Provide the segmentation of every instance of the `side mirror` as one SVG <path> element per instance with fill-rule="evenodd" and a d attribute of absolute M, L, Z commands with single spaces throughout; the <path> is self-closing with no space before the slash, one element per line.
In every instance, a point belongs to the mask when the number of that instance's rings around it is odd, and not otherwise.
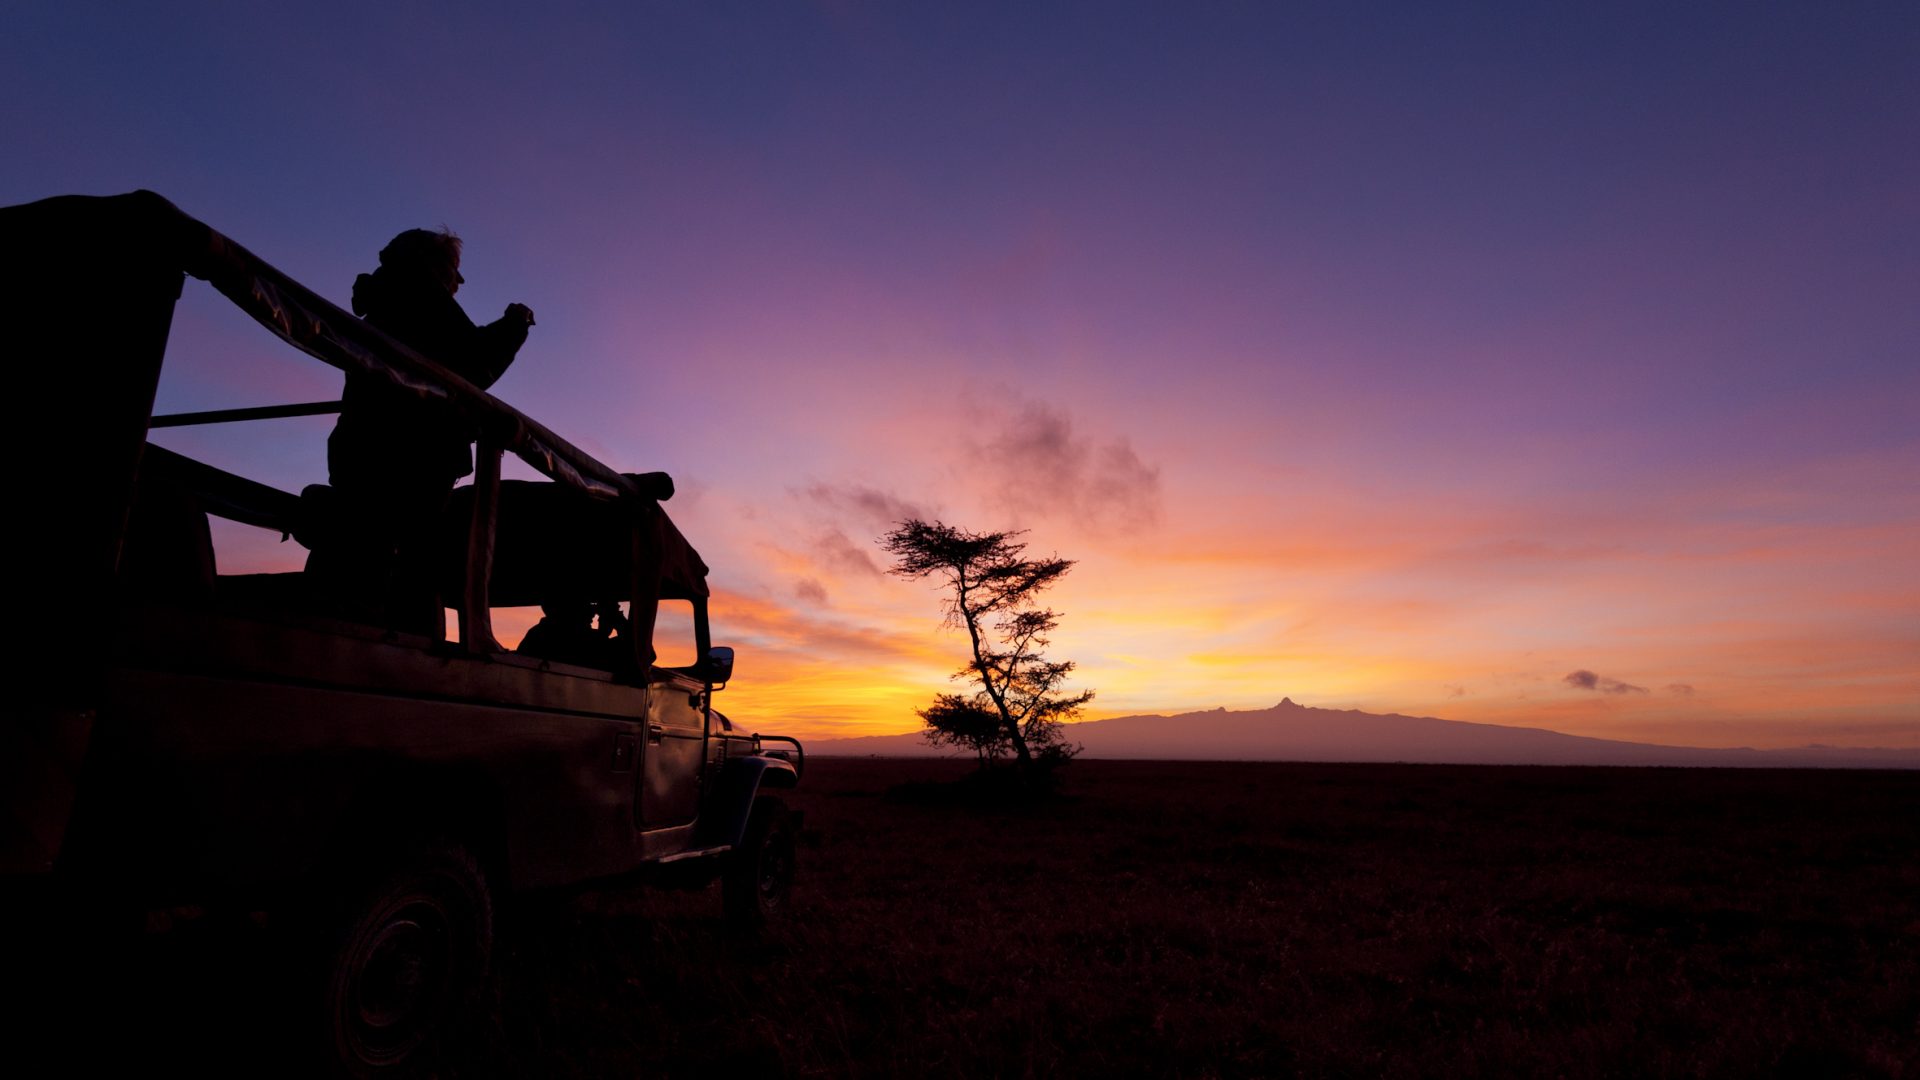
<path fill-rule="evenodd" d="M 734 649 L 726 646 L 714 646 L 708 651 L 705 666 L 706 681 L 721 689 L 730 680 L 734 663 Z"/>

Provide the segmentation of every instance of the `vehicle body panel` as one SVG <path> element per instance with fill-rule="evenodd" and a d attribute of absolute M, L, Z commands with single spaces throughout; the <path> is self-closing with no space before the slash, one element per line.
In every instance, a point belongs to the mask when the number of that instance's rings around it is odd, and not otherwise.
<path fill-rule="evenodd" d="M 641 794 L 637 808 L 638 824 L 648 829 L 685 825 L 693 821 L 698 812 L 706 748 L 706 685 L 678 674 L 662 673 L 647 685 L 648 705 Z"/>

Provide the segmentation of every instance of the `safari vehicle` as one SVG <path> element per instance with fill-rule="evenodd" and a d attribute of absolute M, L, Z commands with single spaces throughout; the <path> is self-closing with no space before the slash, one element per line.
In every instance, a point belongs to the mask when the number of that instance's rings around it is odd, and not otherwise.
<path fill-rule="evenodd" d="M 16 704 L 0 729 L 1 869 L 12 887 L 110 898 L 150 910 L 214 903 L 309 913 L 326 926 L 326 1024 L 344 1064 L 362 1074 L 408 1064 L 489 967 L 495 897 L 656 871 L 699 883 L 722 879 L 725 911 L 751 924 L 780 908 L 792 881 L 797 816 L 767 791 L 794 787 L 805 765 L 798 741 L 733 731 L 711 704 L 732 674 L 733 651 L 710 645 L 705 564 L 659 505 L 672 491 L 664 474 L 624 475 L 317 295 L 152 192 L 104 198 L 69 196 L 0 210 L 4 304 L 15 379 L 39 384 L 17 413 L 14 591 L 25 633 L 15 653 Z M 208 514 L 301 539 L 326 532 L 326 490 L 281 491 L 148 443 L 150 427 L 327 412 L 326 404 L 156 418 L 151 414 L 174 307 L 187 275 L 204 280 L 290 346 L 346 372 L 368 373 L 455 410 L 476 437 L 475 478 L 452 498 L 438 588 L 451 628 L 418 636 L 332 617 L 306 573 L 223 575 L 214 562 Z M 631 630 L 606 670 L 520 656 L 496 644 L 493 611 L 539 604 L 560 593 L 622 598 Z M 515 454 L 547 481 L 502 480 L 504 453 Z M 689 662 L 659 666 L 675 650 Z"/>

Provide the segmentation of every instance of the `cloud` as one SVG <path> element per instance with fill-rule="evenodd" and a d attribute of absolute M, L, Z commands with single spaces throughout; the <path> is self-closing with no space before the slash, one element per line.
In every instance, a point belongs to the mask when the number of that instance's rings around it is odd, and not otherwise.
<path fill-rule="evenodd" d="M 871 540 L 854 539 L 878 537 L 901 520 L 933 516 L 920 505 L 886 491 L 857 484 L 814 483 L 788 492 L 798 501 L 811 524 L 787 529 L 793 541 L 807 536 L 798 549 L 774 547 L 792 558 L 789 569 L 824 592 L 826 582 L 847 578 L 878 577 L 885 575 Z M 799 594 L 806 599 L 816 599 L 811 589 Z"/>
<path fill-rule="evenodd" d="M 984 469 L 989 492 L 1013 513 L 1029 519 L 1062 518 L 1083 522 L 1102 532 L 1137 532 L 1155 525 L 1161 516 L 1160 469 L 1143 461 L 1124 437 L 1101 444 L 1076 433 L 1071 419 L 1062 411 L 1038 402 L 1020 405 L 988 442 L 976 447 L 975 459 Z"/>
<path fill-rule="evenodd" d="M 803 578 L 796 583 L 794 589 L 796 597 L 811 604 L 823 606 L 828 603 L 828 595 L 824 586 L 815 578 Z"/>
<path fill-rule="evenodd" d="M 1691 684 L 1677 683 L 1666 685 L 1665 689 L 1670 695 L 1685 697 L 1692 697 L 1695 693 L 1695 689 Z"/>
<path fill-rule="evenodd" d="M 815 483 L 795 494 L 827 512 L 831 517 L 843 521 L 849 519 L 860 531 L 878 535 L 909 518 L 929 519 L 934 516 L 929 510 L 914 502 L 875 488 L 854 484 L 837 484 Z"/>
<path fill-rule="evenodd" d="M 1647 688 L 1627 683 L 1617 679 L 1601 676 L 1590 670 L 1580 669 L 1565 675 L 1562 681 L 1573 688 L 1609 694 L 1649 693 Z"/>
<path fill-rule="evenodd" d="M 820 535 L 813 543 L 813 553 L 822 566 L 832 571 L 855 575 L 880 576 L 883 572 L 868 550 L 851 539 L 841 529 L 833 528 Z"/>
<path fill-rule="evenodd" d="M 845 671 L 907 664 L 944 670 L 956 654 L 954 643 L 937 640 L 928 635 L 904 635 L 892 629 L 869 625 L 848 625 L 830 614 L 806 610 L 776 599 L 716 589 L 711 600 L 716 628 L 724 626 L 730 638 L 759 649 L 774 650 L 799 658 L 817 676 L 846 682 Z"/>

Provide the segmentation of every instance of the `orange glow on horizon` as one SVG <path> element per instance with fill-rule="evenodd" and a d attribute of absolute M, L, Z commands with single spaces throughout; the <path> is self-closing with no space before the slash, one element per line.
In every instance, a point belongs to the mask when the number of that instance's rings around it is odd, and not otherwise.
<path fill-rule="evenodd" d="M 1303 475 L 1285 498 L 1198 483 L 1166 487 L 1156 514 L 1132 520 L 1089 518 L 1085 505 L 1009 511 L 991 474 L 971 481 L 932 438 L 926 450 L 889 461 L 895 477 L 884 485 L 771 484 L 721 492 L 692 479 L 670 509 L 713 568 L 713 640 L 739 650 L 738 676 L 718 702 L 742 726 L 815 738 L 916 731 L 915 710 L 948 689 L 966 657 L 964 636 L 940 624 L 938 593 L 926 583 L 890 577 L 874 540 L 898 514 L 920 511 L 979 526 L 1026 527 L 1035 553 L 1058 551 L 1078 564 L 1046 601 L 1063 614 L 1049 654 L 1078 663 L 1074 684 L 1098 692 L 1085 718 L 1270 707 L 1285 696 L 1305 705 L 1415 714 L 1681 746 L 1920 745 L 1920 588 L 1909 553 L 1920 548 L 1920 509 L 1901 497 L 1906 472 L 1899 457 L 1784 475 L 1719 476 L 1671 486 L 1650 514 L 1609 513 L 1575 497 L 1520 502 L 1499 494 L 1388 493 Z M 241 526 L 215 524 L 222 573 L 297 569 L 305 553 Z M 876 411 L 876 430 L 940 429 L 942 409 Z M 495 635 L 510 648 L 537 613 L 502 613 Z M 1567 684 L 1574 671 L 1593 671 L 1613 690 Z M 926 507 L 899 493 L 939 490 L 944 501 Z M 842 436 L 858 447 L 860 431 L 850 422 Z M 980 449 L 953 435 L 957 453 Z"/>

